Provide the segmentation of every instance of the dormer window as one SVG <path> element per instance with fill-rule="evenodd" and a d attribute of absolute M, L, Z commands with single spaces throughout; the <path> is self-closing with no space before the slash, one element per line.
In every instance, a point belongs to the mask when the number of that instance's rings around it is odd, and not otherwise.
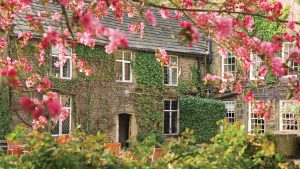
<path fill-rule="evenodd" d="M 51 74 L 58 78 L 65 79 L 71 79 L 72 77 L 72 66 L 71 55 L 72 51 L 71 49 L 67 49 L 67 50 L 64 57 L 63 54 L 61 54 L 57 48 L 58 47 L 53 47 L 51 50 Z M 64 60 L 64 63 L 63 64 L 59 64 L 59 62 L 63 62 Z"/>

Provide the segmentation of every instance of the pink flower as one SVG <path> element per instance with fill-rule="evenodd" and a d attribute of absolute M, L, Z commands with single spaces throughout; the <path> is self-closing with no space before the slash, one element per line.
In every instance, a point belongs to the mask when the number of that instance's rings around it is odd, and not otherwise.
<path fill-rule="evenodd" d="M 47 123 L 47 119 L 43 116 L 39 116 L 37 120 L 35 118 L 32 122 L 32 126 L 34 130 L 37 130 L 41 128 L 42 129 L 44 129 Z"/>
<path fill-rule="evenodd" d="M 47 109 L 49 113 L 53 118 L 57 117 L 59 113 L 61 110 L 61 106 L 58 100 L 50 99 L 49 101 L 48 99 L 47 105 Z"/>
<path fill-rule="evenodd" d="M 61 14 L 57 12 L 55 12 L 52 17 L 52 20 L 55 21 L 59 21 L 61 18 Z"/>
<path fill-rule="evenodd" d="M 205 77 L 204 80 L 205 83 L 217 81 L 221 80 L 221 78 L 220 77 L 216 75 L 212 75 L 208 73 Z"/>
<path fill-rule="evenodd" d="M 28 4 L 32 3 L 32 0 L 22 0 L 20 1 L 26 5 L 30 5 Z"/>
<path fill-rule="evenodd" d="M 153 26 L 156 26 L 157 24 L 156 20 L 152 11 L 150 10 L 149 10 L 145 13 L 145 17 L 148 22 Z"/>
<path fill-rule="evenodd" d="M 67 119 L 69 117 L 69 113 L 70 114 L 68 109 L 64 109 L 62 108 L 59 118 L 63 121 Z"/>
<path fill-rule="evenodd" d="M 271 61 L 271 63 L 272 69 L 277 76 L 281 77 L 285 75 L 285 71 L 284 66 L 282 62 L 282 58 L 278 57 L 273 57 Z"/>
<path fill-rule="evenodd" d="M 226 83 L 222 82 L 224 83 L 221 83 L 220 87 L 220 91 L 218 92 L 223 93 L 226 91 L 226 87 L 227 87 Z"/>
<path fill-rule="evenodd" d="M 18 34 L 18 39 L 22 39 L 21 43 L 23 43 L 21 44 L 25 46 L 28 45 L 28 40 L 32 38 L 33 37 L 31 32 L 22 32 Z"/>
<path fill-rule="evenodd" d="M 59 3 L 64 6 L 66 6 L 67 5 L 69 0 L 59 0 Z"/>
<path fill-rule="evenodd" d="M 94 47 L 95 43 L 94 38 L 93 40 L 92 34 L 91 34 L 88 32 L 84 32 L 82 33 L 78 32 L 77 35 L 79 39 L 80 43 L 81 43 L 87 46 Z"/>
<path fill-rule="evenodd" d="M 227 18 L 223 17 L 219 17 L 218 19 L 217 17 L 216 23 L 216 27 L 218 32 L 217 33 L 217 37 L 219 40 L 223 40 L 227 37 L 232 35 L 233 31 L 233 24 L 232 19 Z"/>
<path fill-rule="evenodd" d="M 166 65 L 169 64 L 169 57 L 165 50 L 160 48 L 159 49 L 159 53 L 157 54 L 156 55 L 157 60 L 162 63 Z"/>
<path fill-rule="evenodd" d="M 236 87 L 234 92 L 237 94 L 241 94 L 243 89 L 243 88 L 240 82 L 237 82 Z"/>
<path fill-rule="evenodd" d="M 160 13 L 163 19 L 167 19 L 170 18 L 170 11 L 168 9 L 162 8 L 160 11 Z"/>
<path fill-rule="evenodd" d="M 288 28 L 292 30 L 296 29 L 295 28 L 295 21 L 290 20 L 288 23 Z"/>
<path fill-rule="evenodd" d="M 188 42 L 189 42 L 189 46 L 192 47 L 193 44 L 198 42 L 199 41 L 199 37 L 198 30 L 193 27 L 191 23 L 184 21 L 179 21 L 179 25 L 184 28 L 180 31 L 181 36 L 185 36 Z"/>
<path fill-rule="evenodd" d="M 108 29 L 108 36 L 109 42 L 105 47 L 106 50 L 105 50 L 108 54 L 112 53 L 117 50 L 118 46 L 121 46 L 128 47 L 128 43 L 127 39 L 126 34 L 125 34 L 121 32 L 117 29 Z"/>
<path fill-rule="evenodd" d="M 7 45 L 6 40 L 4 38 L 0 37 L 0 50 L 5 49 Z"/>
<path fill-rule="evenodd" d="M 265 77 L 267 73 L 267 66 L 265 65 L 261 67 L 259 71 L 261 77 Z"/>
<path fill-rule="evenodd" d="M 23 97 L 20 102 L 21 105 L 24 110 L 24 111 L 31 112 L 33 111 L 35 107 L 34 104 L 29 97 Z"/>
<path fill-rule="evenodd" d="M 136 34 L 134 33 L 140 32 L 140 37 L 142 38 L 144 34 L 144 23 L 142 22 L 135 22 L 133 25 L 129 24 L 128 23 L 128 28 L 131 34 Z"/>
<path fill-rule="evenodd" d="M 246 15 L 243 21 L 243 27 L 244 27 L 249 31 L 247 32 L 252 32 L 253 29 L 252 28 L 254 24 L 254 21 L 252 17 L 247 15 L 247 17 Z"/>
<path fill-rule="evenodd" d="M 233 82 L 234 80 L 234 75 L 230 72 L 224 72 L 224 80 L 223 78 L 224 82 Z"/>
<path fill-rule="evenodd" d="M 264 114 L 263 119 L 267 121 L 268 120 L 270 119 L 270 113 L 268 112 Z"/>
<path fill-rule="evenodd" d="M 248 93 L 248 94 L 244 96 L 244 101 L 246 102 L 250 102 L 254 101 L 254 94 L 251 92 Z"/>
<path fill-rule="evenodd" d="M 261 50 L 261 52 L 270 57 L 273 57 L 275 52 L 275 50 L 271 42 L 262 42 L 260 46 Z"/>
<path fill-rule="evenodd" d="M 44 85 L 46 90 L 49 90 L 51 86 L 51 84 L 48 78 L 46 77 L 45 76 L 42 80 L 42 81 Z"/>

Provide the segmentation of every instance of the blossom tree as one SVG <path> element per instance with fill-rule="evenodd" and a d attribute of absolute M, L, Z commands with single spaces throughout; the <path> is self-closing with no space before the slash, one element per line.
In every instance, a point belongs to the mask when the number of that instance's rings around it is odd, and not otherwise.
<path fill-rule="evenodd" d="M 279 1 L 271 2 L 267 0 L 256 0 L 236 1 L 232 0 L 218 1 L 212 1 L 200 0 L 196 1 L 188 0 L 169 0 L 157 1 L 141 0 L 137 1 L 129 0 L 61 0 L 45 1 L 39 0 L 44 9 L 39 11 L 33 10 L 31 6 L 33 0 L 2 0 L 0 4 L 1 8 L 0 25 L 1 32 L 0 39 L 0 49 L 2 53 L 0 60 L 0 71 L 1 83 L 15 89 L 40 93 L 42 97 L 36 97 L 30 93 L 20 99 L 20 104 L 23 111 L 31 113 L 34 119 L 33 124 L 36 128 L 44 126 L 49 119 L 67 118 L 67 113 L 63 112 L 56 93 L 51 91 L 51 82 L 41 74 L 33 73 L 32 67 L 40 67 L 45 64 L 45 51 L 50 47 L 56 47 L 59 53 L 56 67 L 62 66 L 66 61 L 67 48 L 73 47 L 79 44 L 94 47 L 96 38 L 107 38 L 107 43 L 104 50 L 109 54 L 115 51 L 120 47 L 128 48 L 128 41 L 125 33 L 117 29 L 106 27 L 101 23 L 101 18 L 106 16 L 110 13 L 121 23 L 125 14 L 134 20 L 134 24 L 128 26 L 129 31 L 134 34 L 139 33 L 142 39 L 145 26 L 160 27 L 153 12 L 154 8 L 158 9 L 162 18 L 177 21 L 181 30 L 177 36 L 179 41 L 192 48 L 194 44 L 199 42 L 199 32 L 203 33 L 207 39 L 215 42 L 219 47 L 220 54 L 225 55 L 230 51 L 240 61 L 242 69 L 234 80 L 232 73 L 225 73 L 223 79 L 215 75 L 208 74 L 203 81 L 207 83 L 212 83 L 220 88 L 221 93 L 228 89 L 232 92 L 238 94 L 245 93 L 245 102 L 254 102 L 254 94 L 242 88 L 248 78 L 246 74 L 252 62 L 250 54 L 254 53 L 263 60 L 263 65 L 260 70 L 260 76 L 264 77 L 268 72 L 280 77 L 285 76 L 290 69 L 287 62 L 292 61 L 300 64 L 300 35 L 296 28 L 298 22 L 282 20 L 280 17 L 283 7 Z M 272 42 L 263 41 L 256 37 L 250 36 L 254 23 L 253 16 L 265 18 L 273 22 L 278 22 L 286 26 L 287 31 L 280 35 L 274 36 Z M 32 65 L 32 61 L 25 56 L 11 56 L 8 52 L 12 46 L 9 41 L 11 36 L 17 37 L 18 44 L 25 48 L 33 37 L 40 37 L 38 46 L 39 56 L 35 58 L 39 65 Z M 86 61 L 76 58 L 76 54 L 72 54 L 72 60 L 78 70 L 88 76 L 93 72 L 88 65 Z M 290 55 L 286 63 L 281 58 L 276 55 L 281 49 L 283 42 L 293 42 L 297 45 L 290 50 Z M 21 18 L 25 20 L 31 31 L 24 32 L 14 35 L 12 31 L 14 21 Z M 268 120 L 270 107 L 263 101 L 259 101 L 256 112 L 264 118 Z M 296 99 L 300 100 L 300 80 L 289 78 L 290 88 L 293 92 Z M 169 59 L 165 50 L 158 47 L 157 52 L 157 60 L 162 63 L 168 63 Z M 47 9 L 48 3 L 58 3 L 60 11 L 51 11 Z M 53 25 L 44 25 L 49 19 Z M 139 17 L 141 21 L 135 21 L 133 17 Z"/>

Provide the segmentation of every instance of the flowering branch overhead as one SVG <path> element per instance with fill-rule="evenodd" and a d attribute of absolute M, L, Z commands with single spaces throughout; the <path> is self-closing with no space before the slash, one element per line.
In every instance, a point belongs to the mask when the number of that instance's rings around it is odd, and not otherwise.
<path fill-rule="evenodd" d="M 129 0 L 94 0 L 89 2 L 82 0 L 59 0 L 55 2 L 38 0 L 2 0 L 0 6 L 0 28 L 1 32 L 0 39 L 0 74 L 3 84 L 20 91 L 33 90 L 44 97 L 35 99 L 34 94 L 24 97 L 19 101 L 23 111 L 31 113 L 35 120 L 34 122 L 35 128 L 39 128 L 44 124 L 60 116 L 66 117 L 67 113 L 63 111 L 55 93 L 51 92 L 51 83 L 47 76 L 35 72 L 33 67 L 41 68 L 45 63 L 45 55 L 47 50 L 51 48 L 56 50 L 58 60 L 54 66 L 61 67 L 67 62 L 68 49 L 80 44 L 94 48 L 98 40 L 106 39 L 105 50 L 108 54 L 114 53 L 119 47 L 126 48 L 130 47 L 126 33 L 120 29 L 107 26 L 102 22 L 105 17 L 112 16 L 121 25 L 126 14 L 134 23 L 126 26 L 131 34 L 139 33 L 143 39 L 146 26 L 155 29 L 160 26 L 157 16 L 167 20 L 171 20 L 177 23 L 179 31 L 177 37 L 178 41 L 191 48 L 200 42 L 200 36 L 204 33 L 210 40 L 219 45 L 220 54 L 227 55 L 229 51 L 240 61 L 242 69 L 234 80 L 232 74 L 226 72 L 223 78 L 213 75 L 207 75 L 204 81 L 218 86 L 220 92 L 223 93 L 228 90 L 236 94 L 242 94 L 245 90 L 244 84 L 248 81 L 247 73 L 252 63 L 251 54 L 255 54 L 263 61 L 263 65 L 259 71 L 261 77 L 265 77 L 268 72 L 280 77 L 287 75 L 291 69 L 288 62 L 293 61 L 300 64 L 300 34 L 297 28 L 298 21 L 286 21 L 281 18 L 283 7 L 280 2 L 270 2 L 266 0 L 228 1 L 217 3 L 209 3 L 205 1 L 181 0 L 166 0 L 158 4 L 142 0 L 138 2 Z M 264 18 L 284 25 L 287 30 L 283 34 L 274 36 L 269 43 L 251 35 L 254 24 L 253 16 Z M 38 64 L 34 66 L 27 56 L 18 54 L 11 54 L 7 55 L 4 53 L 14 47 L 26 48 L 34 37 L 38 37 L 38 55 L 35 59 Z M 78 71 L 88 76 L 92 74 L 92 70 L 86 61 L 77 58 L 75 53 L 70 57 Z M 289 52 L 288 60 L 284 62 L 277 55 L 280 51 L 284 42 L 295 43 L 294 47 Z M 166 49 L 156 46 L 156 59 L 163 64 L 168 64 L 169 58 Z M 300 100 L 300 84 L 298 79 L 294 79 L 289 81 L 295 97 Z M 259 102 L 259 114 L 268 116 L 269 107 L 264 102 Z M 17 31 L 18 36 L 15 41 L 17 45 L 11 45 L 11 38 Z M 245 101 L 253 101 L 252 95 L 249 91 Z M 14 29 L 14 24 L 18 27 L 26 28 L 26 30 Z M 266 108 L 267 110 L 260 110 Z"/>

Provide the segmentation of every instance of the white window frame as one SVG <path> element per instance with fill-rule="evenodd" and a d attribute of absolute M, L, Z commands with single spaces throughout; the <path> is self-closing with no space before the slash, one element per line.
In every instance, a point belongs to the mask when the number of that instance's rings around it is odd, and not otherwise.
<path fill-rule="evenodd" d="M 166 135 L 178 135 L 180 129 L 179 128 L 179 102 L 178 100 L 177 100 L 168 99 L 164 100 L 164 105 L 166 101 L 170 102 L 170 110 L 165 110 L 165 108 L 164 106 L 163 123 L 163 134 Z M 177 112 L 177 123 L 176 121 L 177 127 L 177 131 L 176 133 L 172 133 L 172 112 Z M 169 132 L 167 133 L 164 132 L 165 126 L 164 122 L 165 118 L 164 120 L 165 116 L 165 113 L 169 113 Z M 177 103 L 177 110 L 172 110 L 172 101 L 176 101 Z"/>
<path fill-rule="evenodd" d="M 250 80 L 258 80 L 256 76 L 254 75 L 254 71 L 260 71 L 258 70 L 254 70 L 254 67 L 257 67 L 256 69 L 258 69 L 257 65 L 258 64 L 260 64 L 259 68 L 260 67 L 262 66 L 261 63 L 263 62 L 260 57 L 259 57 L 251 52 L 251 55 L 250 55 L 252 62 L 250 66 L 250 73 L 249 77 L 250 75 Z M 259 79 L 262 80 L 265 78 L 260 76 L 259 75 Z"/>
<path fill-rule="evenodd" d="M 222 73 L 221 77 L 224 78 L 225 68 L 225 66 L 234 65 L 232 64 L 225 64 L 225 59 L 227 59 L 230 53 L 229 51 L 226 58 L 222 56 L 221 55 L 222 61 Z M 234 57 L 235 59 L 235 71 L 233 72 L 229 72 L 233 74 L 234 78 L 236 78 L 237 68 L 237 59 L 231 52 L 231 57 Z"/>
<path fill-rule="evenodd" d="M 227 109 L 226 115 L 226 119 L 228 119 L 228 122 L 233 123 L 236 121 L 236 111 L 235 107 L 236 105 L 236 101 L 223 101 L 223 102 L 225 105 L 226 111 Z M 233 114 L 233 117 L 230 116 L 229 118 L 230 113 L 231 114 Z M 233 122 L 230 122 L 230 119 L 233 119 Z M 232 106 L 233 104 L 233 107 L 229 107 L 229 105 Z"/>
<path fill-rule="evenodd" d="M 169 61 L 168 65 L 164 65 L 164 67 L 163 68 L 167 67 L 168 69 L 168 83 L 166 84 L 164 79 L 163 80 L 164 85 L 169 86 L 178 86 L 179 72 L 178 67 L 179 57 L 174 55 L 169 55 Z M 176 79 L 176 83 L 173 84 L 172 80 L 173 76 L 172 69 L 176 68 L 177 73 L 176 71 L 177 78 Z M 172 62 L 172 58 L 175 57 L 177 61 L 176 64 L 177 65 L 174 65 L 170 62 Z M 163 79 L 164 77 L 165 79 L 165 73 L 163 69 Z"/>
<path fill-rule="evenodd" d="M 51 134 L 54 136 L 68 135 L 71 134 L 72 130 L 72 98 L 70 95 L 70 107 L 62 107 L 62 109 L 65 109 L 69 111 L 69 133 L 67 134 L 62 134 L 62 122 L 63 122 L 59 117 L 58 124 L 58 132 L 59 130 L 58 134 Z M 62 95 L 60 95 L 59 98 L 60 104 L 62 104 Z"/>
<path fill-rule="evenodd" d="M 253 111 L 254 105 L 254 104 L 255 103 L 252 102 L 248 103 L 248 132 L 251 133 L 255 130 L 252 127 L 252 120 L 259 120 L 263 120 L 263 123 L 264 129 L 260 129 L 262 128 L 258 129 L 261 131 L 260 134 L 264 134 L 266 131 L 266 121 L 262 119 L 264 118 L 262 117 L 260 117 L 260 119 L 258 117 L 254 117 L 250 116 L 255 113 Z M 253 125 L 258 125 L 262 126 L 262 123 L 258 123 L 256 124 Z"/>
<path fill-rule="evenodd" d="M 283 63 L 286 61 L 286 58 L 287 60 L 290 54 L 289 50 L 291 49 L 296 46 L 295 42 L 283 42 L 282 46 L 282 50 L 281 55 Z M 288 55 L 285 59 L 285 48 L 284 48 L 286 44 L 291 45 L 293 45 L 292 48 L 289 47 L 288 51 Z M 289 73 L 282 78 L 296 77 L 295 78 L 297 77 L 297 74 L 293 75 L 294 74 L 288 74 L 291 72 L 287 72 Z M 287 63 L 289 64 L 290 67 L 290 64 L 295 64 L 293 60 L 292 62 Z M 294 69 L 296 66 L 293 65 L 292 68 Z M 298 65 L 298 69 L 300 69 L 300 65 Z"/>
<path fill-rule="evenodd" d="M 131 51 L 125 50 L 121 50 L 123 51 L 118 51 L 116 52 L 121 52 L 122 54 L 122 59 L 120 60 L 121 59 L 116 59 L 116 62 L 121 62 L 122 64 L 121 70 L 122 72 L 122 79 L 120 80 L 116 80 L 116 82 L 119 82 L 132 83 L 132 69 L 131 60 L 133 59 L 134 55 L 135 54 Z M 125 64 L 128 63 L 129 63 L 130 67 L 130 77 L 129 79 L 131 80 L 125 80 Z M 126 58 L 124 57 L 126 52 L 130 52 L 131 56 L 130 61 L 124 59 Z"/>
<path fill-rule="evenodd" d="M 288 104 L 293 104 L 293 102 L 298 102 L 295 100 L 280 100 L 279 107 L 280 105 L 279 109 L 280 113 L 278 114 L 280 114 L 279 123 L 280 121 L 279 125 L 279 129 L 280 131 L 289 132 L 298 132 L 300 131 L 300 127 L 299 120 L 298 122 L 296 117 L 296 120 L 297 124 L 292 126 L 296 127 L 295 126 L 297 127 L 297 129 L 284 129 L 284 125 L 290 125 L 288 124 L 283 124 L 283 121 L 291 120 L 283 117 L 283 116 L 287 114 L 291 115 L 293 113 L 286 113 L 285 110 L 285 106 L 283 105 Z M 300 114 L 299 112 L 298 117 Z M 298 119 L 300 119 L 299 117 Z M 293 120 L 295 120 L 294 118 Z"/>
<path fill-rule="evenodd" d="M 70 66 L 69 64 L 70 68 L 70 77 L 64 77 L 63 74 L 63 66 L 60 66 L 59 68 L 60 72 L 59 77 L 61 79 L 65 79 L 69 80 L 72 79 L 72 69 L 73 71 L 72 62 L 72 57 L 71 59 L 72 52 L 72 48 L 66 50 L 70 50 L 70 55 L 66 55 L 65 57 L 70 60 Z M 52 70 L 53 62 L 52 60 L 54 59 L 52 59 L 54 57 L 58 58 L 58 54 L 54 54 L 53 51 L 53 46 L 51 49 L 51 57 L 52 61 L 51 59 L 51 74 L 53 74 Z M 68 62 L 63 63 L 65 64 Z"/>

